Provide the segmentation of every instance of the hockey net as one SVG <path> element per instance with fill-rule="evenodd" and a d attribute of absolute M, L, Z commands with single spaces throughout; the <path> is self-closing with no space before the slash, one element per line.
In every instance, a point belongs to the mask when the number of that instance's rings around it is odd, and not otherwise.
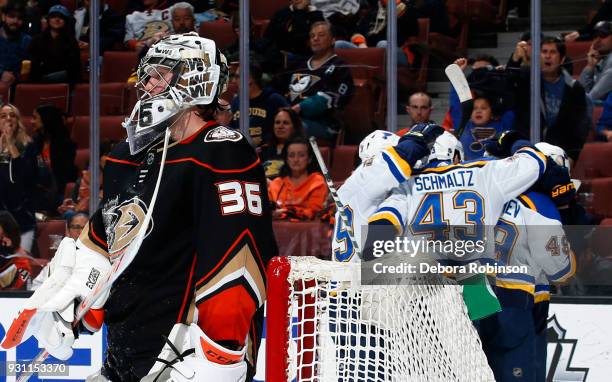
<path fill-rule="evenodd" d="M 295 381 L 494 381 L 476 331 L 468 317 L 459 286 L 442 276 L 435 282 L 417 285 L 389 285 L 361 286 L 359 264 L 336 263 L 309 257 L 280 257 L 272 260 L 268 269 L 266 348 L 266 382 Z"/>

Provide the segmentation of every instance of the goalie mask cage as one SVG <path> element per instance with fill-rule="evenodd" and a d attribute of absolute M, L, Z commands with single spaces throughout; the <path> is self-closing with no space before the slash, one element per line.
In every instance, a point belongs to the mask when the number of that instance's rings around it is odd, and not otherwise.
<path fill-rule="evenodd" d="M 495 381 L 476 331 L 468 317 L 459 285 L 441 276 L 426 285 L 388 285 L 360 286 L 360 265 L 355 263 L 339 263 L 308 257 L 278 257 L 271 260 L 268 270 L 266 349 L 266 382 L 295 381 L 337 382 L 454 381 Z"/>

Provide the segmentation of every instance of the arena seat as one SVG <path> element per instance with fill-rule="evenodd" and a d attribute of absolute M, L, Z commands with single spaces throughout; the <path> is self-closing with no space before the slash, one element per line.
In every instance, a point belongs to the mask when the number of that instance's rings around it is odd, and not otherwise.
<path fill-rule="evenodd" d="M 350 68 L 354 84 L 354 93 L 348 105 L 339 113 L 343 125 L 348 133 L 346 136 L 350 143 L 357 143 L 370 132 L 378 127 L 382 129 L 382 117 L 385 105 L 381 102 L 385 79 L 385 49 L 379 48 L 364 48 L 362 49 L 336 49 L 336 54 L 344 60 Z"/>
<path fill-rule="evenodd" d="M 129 0 L 106 0 L 106 3 L 115 11 L 120 14 L 125 14 L 126 9 L 129 2 Z"/>
<path fill-rule="evenodd" d="M 288 6 L 289 2 L 286 0 L 250 0 L 250 13 L 252 18 L 260 20 L 263 19 L 271 19 L 272 17 L 278 10 Z"/>
<path fill-rule="evenodd" d="M 321 155 L 323 158 L 325 164 L 328 169 L 330 168 L 331 160 L 331 152 L 330 147 L 326 146 L 321 146 L 319 148 Z"/>
<path fill-rule="evenodd" d="M 75 160 L 74 164 L 80 171 L 85 170 L 88 168 L 89 160 L 89 150 L 90 149 L 87 148 L 83 149 L 77 149 L 76 154 Z"/>
<path fill-rule="evenodd" d="M 126 138 L 126 132 L 121 123 L 126 119 L 122 116 L 100 116 L 100 140 L 109 139 L 116 141 L 120 141 Z M 75 119 L 71 135 L 72 140 L 76 143 L 78 149 L 82 149 L 89 148 L 89 142 L 90 130 L 89 126 L 90 120 L 90 116 L 77 116 Z"/>
<path fill-rule="evenodd" d="M 69 98 L 69 86 L 65 83 L 60 83 L 56 84 L 20 84 L 16 85 L 14 103 L 20 111 L 22 116 L 31 116 L 35 108 L 41 104 L 53 104 L 66 113 L 68 112 Z"/>
<path fill-rule="evenodd" d="M 349 177 L 356 166 L 357 162 L 358 149 L 358 145 L 341 145 L 334 148 L 332 164 L 329 170 L 330 175 L 334 182 L 342 182 Z"/>
<path fill-rule="evenodd" d="M 2 104 L 10 102 L 10 86 L 8 86 L 4 83 L 0 83 L 0 104 Z"/>
<path fill-rule="evenodd" d="M 100 83 L 99 89 L 100 91 L 100 116 L 111 115 L 121 115 L 125 114 L 126 98 L 126 86 L 125 82 L 114 82 L 110 83 Z M 89 102 L 90 102 L 89 91 L 90 89 L 89 84 L 77 84 L 72 92 L 71 115 L 90 115 Z"/>
<path fill-rule="evenodd" d="M 284 255 L 290 254 L 293 256 L 313 256 L 321 258 L 329 258 L 331 251 L 331 242 L 329 239 L 329 232 L 330 228 L 329 224 L 318 221 L 273 221 L 273 230 L 278 246 L 279 254 Z"/>
<path fill-rule="evenodd" d="M 586 143 L 583 148 L 581 153 L 572 172 L 572 176 L 579 179 L 587 179 L 607 177 L 612 177 L 612 166 L 609 165 L 610 158 L 612 158 L 612 143 Z"/>
<path fill-rule="evenodd" d="M 217 48 L 222 49 L 226 48 L 234 44 L 238 40 L 238 36 L 234 32 L 233 28 L 232 23 L 228 22 L 204 22 L 200 24 L 199 32 L 198 32 L 201 37 L 212 39 L 216 42 Z"/>
<path fill-rule="evenodd" d="M 102 70 L 100 82 L 127 82 L 130 75 L 136 68 L 138 63 L 138 56 L 136 52 L 130 51 L 106 51 L 103 56 Z"/>
<path fill-rule="evenodd" d="M 595 214 L 599 216 L 612 217 L 612 198 L 609 197 L 612 193 L 612 177 L 607 177 L 605 178 L 599 178 L 591 180 L 591 191 L 593 194 L 592 210 Z"/>
<path fill-rule="evenodd" d="M 587 54 L 593 41 L 575 41 L 573 42 L 566 42 L 566 55 L 567 59 L 571 60 L 573 66 L 573 70 L 572 75 L 578 77 L 587 63 Z"/>
<path fill-rule="evenodd" d="M 66 228 L 65 227 L 65 220 L 49 220 L 36 223 L 36 235 L 37 237 L 36 242 L 38 250 L 38 256 L 43 259 L 51 259 L 55 252 L 49 248 L 53 243 L 52 239 L 48 235 L 57 235 L 64 238 Z"/>
<path fill-rule="evenodd" d="M 429 37 L 429 47 L 440 56 L 450 58 L 465 57 L 467 50 L 467 44 L 469 29 L 469 25 L 465 20 L 466 17 L 464 8 L 465 4 L 464 0 L 448 0 L 446 4 L 451 29 L 456 29 L 459 31 L 457 37 L 453 37 L 437 32 L 430 32 Z"/>

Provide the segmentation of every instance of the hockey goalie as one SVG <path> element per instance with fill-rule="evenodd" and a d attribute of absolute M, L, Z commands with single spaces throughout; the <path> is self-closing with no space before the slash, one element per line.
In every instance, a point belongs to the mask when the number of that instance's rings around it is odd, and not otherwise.
<path fill-rule="evenodd" d="M 213 114 L 228 77 L 227 66 L 214 41 L 199 37 L 196 33 L 166 36 L 152 47 L 139 65 L 137 87 L 139 100 L 124 124 L 129 139 L 117 145 L 108 158 L 104 176 L 104 198 L 78 240 L 64 239 L 51 264 L 51 275 L 27 302 L 9 330 L 2 344 L 5 349 L 13 347 L 34 335 L 50 355 L 62 360 L 70 358 L 77 329 L 97 330 L 105 322 L 108 329 L 108 350 L 102 370 L 87 381 L 243 381 L 253 375 L 259 341 L 266 282 L 264 271 L 268 261 L 277 251 L 269 212 L 264 172 L 253 149 L 240 133 L 216 124 Z M 129 265 L 80 321 L 75 323 L 75 307 L 93 291 L 103 289 L 100 283 L 108 279 L 119 263 L 129 261 L 127 254 L 135 254 Z"/>

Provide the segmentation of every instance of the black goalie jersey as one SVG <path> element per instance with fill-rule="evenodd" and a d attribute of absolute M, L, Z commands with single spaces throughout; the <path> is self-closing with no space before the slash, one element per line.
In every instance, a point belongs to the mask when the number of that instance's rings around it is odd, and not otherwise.
<path fill-rule="evenodd" d="M 253 365 L 259 340 L 261 308 L 265 298 L 265 265 L 277 251 L 270 217 L 264 172 L 254 151 L 240 133 L 208 122 L 198 133 L 183 141 L 170 144 L 157 200 L 147 234 L 135 259 L 113 286 L 105 307 L 108 332 L 108 356 L 106 368 L 113 370 L 121 381 L 138 380 L 147 374 L 164 343 L 162 335 L 167 335 L 176 322 L 196 322 L 211 339 L 231 348 L 248 346 L 247 359 Z M 108 158 L 104 179 L 104 200 L 81 236 L 81 241 L 95 250 L 107 252 L 112 257 L 126 248 L 139 230 L 151 199 L 160 166 L 163 144 L 154 145 L 147 151 L 130 157 L 127 143 L 121 143 Z"/>

